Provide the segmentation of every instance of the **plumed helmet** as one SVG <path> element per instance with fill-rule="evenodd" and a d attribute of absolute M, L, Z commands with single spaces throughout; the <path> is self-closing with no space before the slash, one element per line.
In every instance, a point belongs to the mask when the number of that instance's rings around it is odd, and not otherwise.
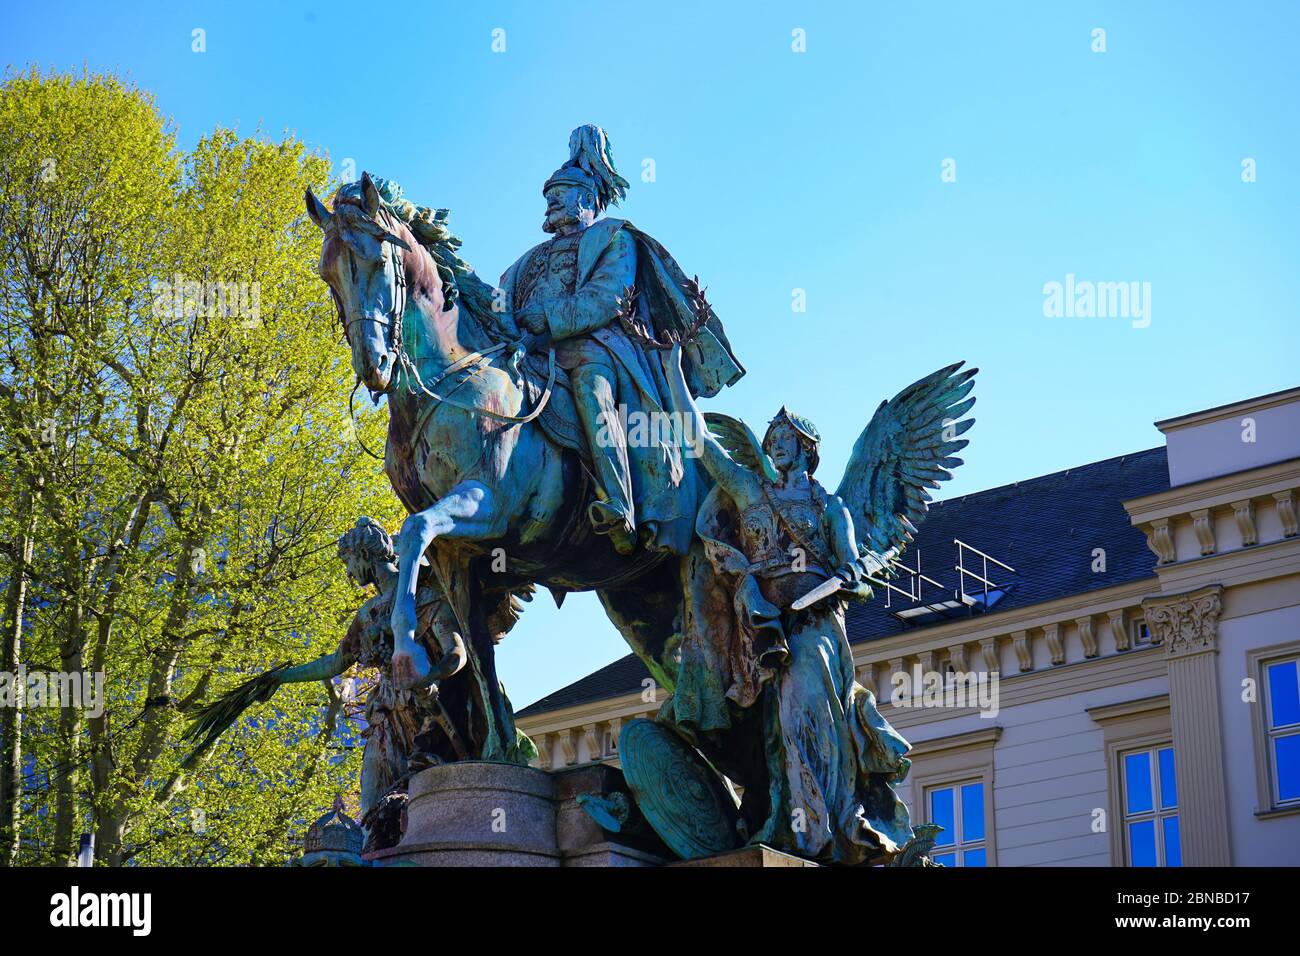
<path fill-rule="evenodd" d="M 598 126 L 588 124 L 579 127 L 572 132 L 569 143 L 570 158 L 544 183 L 543 192 L 558 184 L 575 185 L 588 189 L 595 199 L 598 213 L 625 197 L 629 184 L 617 171 L 614 165 L 611 146 L 605 132 Z"/>

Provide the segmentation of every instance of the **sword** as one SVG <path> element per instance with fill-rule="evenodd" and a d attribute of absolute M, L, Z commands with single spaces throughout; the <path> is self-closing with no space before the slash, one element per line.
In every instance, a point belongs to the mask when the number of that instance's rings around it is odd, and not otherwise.
<path fill-rule="evenodd" d="M 796 600 L 791 605 L 791 609 L 796 611 L 801 610 L 839 591 L 846 582 L 837 575 L 829 578 Z"/>
<path fill-rule="evenodd" d="M 838 592 L 849 583 L 839 576 L 832 576 L 796 600 L 791 605 L 791 610 L 799 611 Z M 864 568 L 864 578 L 869 582 L 884 586 L 886 582 L 877 579 L 876 574 L 885 569 L 885 565 L 874 555 L 869 553 L 863 555 L 858 561 Z"/>

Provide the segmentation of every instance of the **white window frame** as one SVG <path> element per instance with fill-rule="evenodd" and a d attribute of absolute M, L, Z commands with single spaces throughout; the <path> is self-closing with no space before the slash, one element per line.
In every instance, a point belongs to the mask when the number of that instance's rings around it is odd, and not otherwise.
<path fill-rule="evenodd" d="M 1154 820 L 1157 867 L 1168 867 L 1164 831 L 1164 819 L 1179 817 L 1179 858 L 1182 858 L 1182 823 L 1180 803 L 1175 802 L 1174 807 L 1162 808 L 1159 760 L 1159 752 L 1165 749 L 1174 750 L 1174 743 L 1170 740 L 1119 751 L 1120 766 L 1118 773 L 1121 786 L 1120 803 L 1122 810 L 1122 827 L 1126 866 L 1133 866 L 1131 841 L 1129 835 L 1130 824 Z M 1147 811 L 1130 812 L 1128 808 L 1128 776 L 1126 762 L 1128 757 L 1142 754 L 1149 755 L 1150 789 L 1152 796 L 1152 809 Z"/>
<path fill-rule="evenodd" d="M 966 868 L 964 858 L 966 853 L 973 850 L 985 850 L 985 867 L 989 866 L 989 834 L 992 826 L 989 816 L 987 783 L 981 775 L 964 779 L 927 786 L 925 793 L 925 805 L 928 823 L 934 820 L 932 804 L 933 795 L 938 792 L 948 790 L 953 793 L 953 808 L 954 840 L 952 844 L 934 847 L 929 855 L 933 857 L 951 853 L 955 855 L 955 867 Z M 981 801 L 984 817 L 984 836 L 976 840 L 966 840 L 961 789 L 969 785 L 981 785 Z"/>
<path fill-rule="evenodd" d="M 912 764 L 908 778 L 912 788 L 912 806 L 918 808 L 911 823 L 930 822 L 930 791 L 961 784 L 979 782 L 984 785 L 985 838 L 980 842 L 986 851 L 986 867 L 997 866 L 996 825 L 994 802 L 994 749 L 1002 731 L 1001 726 L 995 725 L 981 730 L 931 740 L 915 741 L 909 754 Z M 948 852 L 949 848 L 936 846 L 931 852 L 931 857 Z M 970 848 L 979 848 L 973 842 Z"/>
<path fill-rule="evenodd" d="M 1258 648 L 1248 652 L 1246 656 L 1247 673 L 1255 679 L 1257 690 L 1253 730 L 1257 786 L 1256 818 L 1264 818 L 1300 814 L 1300 799 L 1280 800 L 1273 740 L 1280 736 L 1290 736 L 1300 733 L 1300 726 L 1292 725 L 1281 731 L 1271 727 L 1271 690 L 1266 669 L 1271 665 L 1300 659 L 1300 641 Z"/>

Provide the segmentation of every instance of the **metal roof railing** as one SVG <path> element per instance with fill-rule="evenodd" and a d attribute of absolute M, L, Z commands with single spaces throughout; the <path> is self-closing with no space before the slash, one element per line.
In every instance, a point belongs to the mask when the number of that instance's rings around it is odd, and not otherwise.
<path fill-rule="evenodd" d="M 958 573 L 958 599 L 965 604 L 973 604 L 974 596 L 966 591 L 966 579 L 970 577 L 983 587 L 982 595 L 983 605 L 987 608 L 990 591 L 1004 591 L 1007 585 L 998 584 L 989 578 L 989 570 L 988 566 L 990 562 L 1012 574 L 1018 574 L 1013 567 L 954 537 L 954 543 L 957 547 L 957 563 L 954 568 Z M 981 574 L 965 566 L 966 554 L 969 550 L 981 563 Z"/>

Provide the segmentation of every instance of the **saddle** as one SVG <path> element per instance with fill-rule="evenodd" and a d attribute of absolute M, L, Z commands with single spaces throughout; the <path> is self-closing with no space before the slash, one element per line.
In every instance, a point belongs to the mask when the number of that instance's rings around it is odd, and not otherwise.
<path fill-rule="evenodd" d="M 584 434 L 578 421 L 570 377 L 566 371 L 557 366 L 550 399 L 537 421 L 547 436 L 558 445 L 576 452 L 586 460 L 587 452 Z M 520 365 L 524 375 L 524 389 L 527 402 L 525 410 L 535 408 L 543 395 L 548 377 L 549 367 L 546 355 L 530 353 Z"/>

